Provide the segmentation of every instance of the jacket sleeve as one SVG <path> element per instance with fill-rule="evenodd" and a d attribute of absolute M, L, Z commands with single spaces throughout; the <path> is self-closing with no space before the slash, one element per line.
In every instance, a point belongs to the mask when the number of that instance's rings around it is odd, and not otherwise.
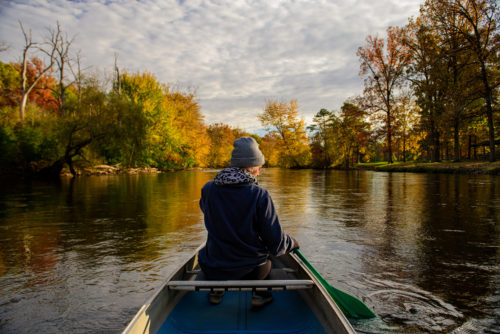
<path fill-rule="evenodd" d="M 202 212 L 205 213 L 206 213 L 206 200 L 207 192 L 209 188 L 209 183 L 207 183 L 202 187 L 201 192 L 201 196 L 199 202 L 199 206 Z"/>
<path fill-rule="evenodd" d="M 295 246 L 292 238 L 283 231 L 279 219 L 275 210 L 273 201 L 267 191 L 264 191 L 263 196 L 259 199 L 257 207 L 257 217 L 256 226 L 260 237 L 270 253 L 275 256 L 282 255 L 291 251 Z"/>

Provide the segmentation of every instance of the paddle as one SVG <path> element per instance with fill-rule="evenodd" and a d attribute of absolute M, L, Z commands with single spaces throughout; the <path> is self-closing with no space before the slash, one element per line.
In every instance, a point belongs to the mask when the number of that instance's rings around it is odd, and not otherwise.
<path fill-rule="evenodd" d="M 364 319 L 373 318 L 377 315 L 372 311 L 362 302 L 358 299 L 330 285 L 318 272 L 298 249 L 296 249 L 295 252 L 299 257 L 322 284 L 339 307 L 347 318 L 360 319 Z"/>

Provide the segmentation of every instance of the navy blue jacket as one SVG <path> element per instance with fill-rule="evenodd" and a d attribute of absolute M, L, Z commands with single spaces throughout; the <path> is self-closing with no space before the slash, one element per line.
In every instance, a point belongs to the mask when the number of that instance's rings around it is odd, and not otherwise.
<path fill-rule="evenodd" d="M 204 215 L 205 225 L 208 233 L 206 245 L 199 253 L 199 262 L 201 268 L 209 279 L 238 279 L 252 271 L 255 267 L 266 262 L 269 254 L 278 256 L 290 251 L 294 246 L 292 238 L 283 232 L 271 198 L 267 190 L 255 184 L 247 183 L 232 185 L 217 185 L 211 180 L 202 189 L 202 195 L 200 201 L 200 207 Z"/>

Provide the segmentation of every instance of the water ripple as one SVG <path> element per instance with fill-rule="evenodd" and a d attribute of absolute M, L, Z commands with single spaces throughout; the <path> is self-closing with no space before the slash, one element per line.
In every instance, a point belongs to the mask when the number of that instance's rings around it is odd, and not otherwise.
<path fill-rule="evenodd" d="M 382 319 L 391 323 L 404 324 L 406 329 L 413 329 L 419 331 L 424 331 L 430 333 L 439 333 L 448 332 L 460 325 L 465 316 L 452 305 L 444 301 L 434 294 L 411 284 L 399 283 L 392 280 L 378 279 L 372 278 L 369 283 L 371 288 L 376 290 L 365 296 L 366 303 L 375 305 L 379 305 L 378 312 Z M 383 305 L 390 305 L 390 309 Z"/>

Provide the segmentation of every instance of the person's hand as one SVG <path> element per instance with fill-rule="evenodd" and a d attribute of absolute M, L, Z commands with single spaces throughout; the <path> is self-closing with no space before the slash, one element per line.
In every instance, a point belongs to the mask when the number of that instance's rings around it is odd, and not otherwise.
<path fill-rule="evenodd" d="M 294 237 L 290 236 L 290 237 L 292 241 L 292 246 L 290 250 L 291 251 L 296 250 L 294 249 L 299 249 L 300 247 L 299 243 Z"/>

